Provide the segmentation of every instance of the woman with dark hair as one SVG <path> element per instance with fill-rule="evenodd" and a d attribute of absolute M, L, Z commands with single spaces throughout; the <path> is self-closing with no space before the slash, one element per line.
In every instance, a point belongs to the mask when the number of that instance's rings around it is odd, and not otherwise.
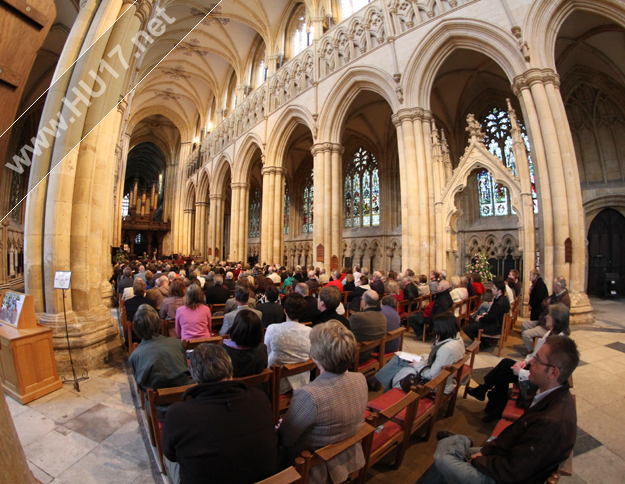
<path fill-rule="evenodd" d="M 175 318 L 177 309 L 184 305 L 185 301 L 186 287 L 185 283 L 179 279 L 174 279 L 169 286 L 169 296 L 162 301 L 159 313 L 160 318 L 163 319 L 174 320 Z"/>
<path fill-rule="evenodd" d="M 423 354 L 419 362 L 409 362 L 396 356 L 374 376 L 387 390 L 401 387 L 400 383 L 403 378 L 413 374 L 420 374 L 423 379 L 427 381 L 436 378 L 445 366 L 452 365 L 462 358 L 465 352 L 464 344 L 460 335 L 460 329 L 456 318 L 451 312 L 445 312 L 433 318 L 434 329 L 436 340 L 429 354 Z M 447 379 L 445 393 L 449 394 L 453 391 L 454 383 L 454 374 Z"/>
<path fill-rule="evenodd" d="M 355 279 L 351 271 L 351 270 L 346 274 L 344 287 L 344 291 L 354 291 L 356 288 L 355 283 Z"/>
<path fill-rule="evenodd" d="M 519 383 L 522 389 L 527 390 L 529 386 L 529 369 L 534 360 L 534 356 L 542 346 L 550 335 L 570 336 L 569 321 L 569 310 L 564 304 L 558 303 L 548 307 L 548 313 L 546 319 L 547 333 L 537 341 L 534 352 L 528 355 L 525 360 L 517 361 L 507 358 L 501 360 L 497 366 L 484 377 L 484 384 L 468 389 L 469 394 L 480 401 L 484 401 L 488 392 L 489 401 L 485 410 L 487 415 L 483 418 L 483 422 L 490 422 L 499 419 L 507 404 L 508 398 L 508 388 L 510 383 Z M 522 391 L 517 401 L 517 406 L 523 407 L 525 400 L 525 391 Z"/>
<path fill-rule="evenodd" d="M 176 333 L 180 339 L 188 340 L 193 339 L 203 339 L 211 337 L 211 311 L 204 303 L 204 293 L 199 285 L 192 284 L 187 288 L 185 305 L 176 310 L 175 325 Z"/>
<path fill-rule="evenodd" d="M 259 374 L 267 367 L 268 361 L 267 347 L 262 341 L 262 327 L 260 318 L 252 311 L 243 310 L 237 313 L 232 326 L 229 331 L 230 339 L 224 339 L 223 344 L 224 348 L 231 358 L 234 371 L 233 378 Z"/>
<path fill-rule="evenodd" d="M 362 296 L 365 292 L 371 288 L 369 284 L 369 280 L 367 276 L 363 275 L 360 278 L 360 285 L 350 294 L 349 310 L 353 312 L 357 312 L 361 310 L 361 300 Z"/>

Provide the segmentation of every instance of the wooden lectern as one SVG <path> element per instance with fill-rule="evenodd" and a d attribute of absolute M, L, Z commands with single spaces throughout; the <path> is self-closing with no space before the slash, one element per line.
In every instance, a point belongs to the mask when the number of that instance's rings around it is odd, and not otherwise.
<path fill-rule="evenodd" d="M 33 296 L 3 289 L 0 293 L 0 305 L 4 305 L 6 296 L 17 298 L 20 302 L 21 307 L 12 311 L 12 317 L 0 319 L 0 366 L 3 388 L 5 392 L 20 403 L 25 404 L 61 388 L 62 384 L 58 374 L 53 349 L 52 330 L 36 323 Z M 6 308 L 0 314 L 7 315 Z"/>

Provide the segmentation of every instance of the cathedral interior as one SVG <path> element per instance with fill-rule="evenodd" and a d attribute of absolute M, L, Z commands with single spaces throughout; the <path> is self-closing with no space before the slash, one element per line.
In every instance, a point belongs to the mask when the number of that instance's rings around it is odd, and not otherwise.
<path fill-rule="evenodd" d="M 546 282 L 564 276 L 571 298 L 571 323 L 586 340 L 579 348 L 600 357 L 597 348 L 625 341 L 625 326 L 616 316 L 625 278 L 625 5 L 619 0 L 111 0 L 31 0 L 27 12 L 13 0 L 0 0 L 0 17 L 18 19 L 0 34 L 0 96 L 6 107 L 0 138 L 0 216 L 0 288 L 32 295 L 37 323 L 51 329 L 55 360 L 60 372 L 69 371 L 69 344 L 75 363 L 99 376 L 124 355 L 111 279 L 116 251 L 124 248 L 132 260 L 170 255 L 218 264 L 223 261 L 335 270 L 356 265 L 386 272 L 429 274 L 434 268 L 461 276 L 477 254 L 485 255 L 495 276 L 506 277 L 513 268 L 522 275 L 521 314 L 527 316 L 530 270 L 538 269 Z M 578 394 L 578 414 L 589 422 L 583 430 L 605 444 L 596 462 L 616 462 L 615 469 L 625 469 L 623 436 L 597 437 L 606 427 L 585 414 L 600 411 L 625 431 L 624 411 L 596 410 L 602 405 Z M 597 464 L 596 474 L 576 475 L 563 482 L 623 482 Z M 416 482 L 418 475 L 410 469 L 393 477 L 374 470 L 370 482 Z M 601 368 L 619 381 L 625 377 L 625 361 L 619 349 L 612 367 Z M 57 270 L 73 273 L 69 290 L 61 292 L 54 283 Z M 88 482 L 81 473 L 52 475 L 55 483 Z M 154 482 L 148 464 L 130 482 Z M 597 449 L 576 458 L 575 471 L 594 464 L 588 456 Z M 624 403 L 622 389 L 604 404 Z"/>

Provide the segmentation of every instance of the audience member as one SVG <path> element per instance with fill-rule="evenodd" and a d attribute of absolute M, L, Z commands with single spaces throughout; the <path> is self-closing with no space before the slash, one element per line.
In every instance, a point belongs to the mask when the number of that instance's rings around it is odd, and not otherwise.
<path fill-rule="evenodd" d="M 579 363 L 579 355 L 574 341 L 567 336 L 549 336 L 534 358 L 534 363 L 531 367 L 529 381 L 539 388 L 529 407 L 521 417 L 501 432 L 499 436 L 480 448 L 473 447 L 469 438 L 446 431 L 439 431 L 437 438 L 439 442 L 434 458 L 435 465 L 420 482 L 424 484 L 473 483 L 495 484 L 495 482 L 544 483 L 559 464 L 568 458 L 575 444 L 577 423 L 575 402 L 570 392 L 567 381 Z"/>
<path fill-rule="evenodd" d="M 437 286 L 437 291 L 432 300 L 422 312 L 418 312 L 408 317 L 408 323 L 415 333 L 415 337 L 418 339 L 422 339 L 425 323 L 432 332 L 432 318 L 448 310 L 454 305 L 450 295 L 451 286 L 448 281 L 441 281 Z"/>
<path fill-rule="evenodd" d="M 407 300 L 412 300 L 419 297 L 419 288 L 414 283 L 414 278 L 411 276 L 404 276 L 402 279 L 404 298 Z M 429 289 L 427 285 L 425 286 Z"/>
<path fill-rule="evenodd" d="M 514 282 L 512 286 L 513 289 L 515 294 L 515 298 L 521 295 L 522 287 L 520 280 L 520 274 L 518 270 L 514 269 L 513 269 L 509 271 L 509 273 L 508 278 L 513 280 Z"/>
<path fill-rule="evenodd" d="M 265 294 L 266 302 L 258 305 L 256 309 L 262 313 L 262 317 L 261 319 L 263 328 L 267 328 L 269 325 L 277 323 L 282 323 L 284 319 L 284 309 L 278 300 L 279 298 L 279 292 L 276 286 L 272 284 L 266 287 Z"/>
<path fill-rule="evenodd" d="M 505 287 L 505 283 L 501 280 L 495 280 L 492 285 L 493 302 L 488 312 L 480 316 L 476 316 L 470 324 L 464 328 L 465 334 L 472 339 L 476 339 L 480 329 L 484 330 L 484 333 L 490 335 L 496 335 L 501 333 L 504 315 L 510 311 L 510 304 L 508 298 L 504 295 Z M 484 338 L 481 343 L 482 348 L 488 348 L 488 339 Z"/>
<path fill-rule="evenodd" d="M 428 295 L 433 291 L 430 290 L 430 286 L 428 283 L 426 275 L 423 274 L 419 276 L 417 285 L 419 296 L 423 296 Z"/>
<path fill-rule="evenodd" d="M 226 274 L 225 282 L 224 280 L 223 285 L 230 291 L 236 290 L 235 289 L 235 285 L 234 276 L 233 272 L 229 271 Z"/>
<path fill-rule="evenodd" d="M 349 301 L 349 305 L 348 305 L 350 312 L 357 312 L 361 310 L 361 299 L 363 294 L 367 291 L 371 289 L 367 276 L 362 275 L 360 279 L 360 283 L 358 287 L 350 294 Z"/>
<path fill-rule="evenodd" d="M 250 308 L 255 309 L 256 305 L 255 295 L 251 295 L 249 289 L 249 285 L 247 277 L 240 276 L 238 281 L 236 282 L 235 291 L 236 294 L 236 287 L 240 287 L 245 288 L 248 292 L 248 303 L 247 303 Z M 224 314 L 228 314 L 230 312 L 235 310 L 239 306 L 234 296 L 226 302 Z"/>
<path fill-rule="evenodd" d="M 430 353 L 421 355 L 421 360 L 417 362 L 409 362 L 396 356 L 380 370 L 377 373 L 375 377 L 387 390 L 393 388 L 401 388 L 401 381 L 411 375 L 420 375 L 425 381 L 429 381 L 437 377 L 445 366 L 452 365 L 464 357 L 465 349 L 456 317 L 448 311 L 435 316 L 432 320 L 436 337 L 434 345 L 432 345 Z M 452 373 L 447 380 L 445 390 L 446 395 L 452 393 L 454 386 L 454 376 Z"/>
<path fill-rule="evenodd" d="M 308 274 L 308 279 L 306 282 L 307 286 L 308 285 L 310 293 L 317 293 L 319 289 L 320 286 L 319 281 L 314 272 L 315 271 L 309 271 Z"/>
<path fill-rule="evenodd" d="M 397 303 L 404 301 L 404 295 L 400 288 L 398 283 L 394 280 L 390 280 L 388 284 L 388 292 L 390 296 L 396 299 Z M 398 311 L 400 316 L 404 314 L 405 310 L 402 308 Z"/>
<path fill-rule="evenodd" d="M 348 319 L 337 313 L 337 309 L 341 303 L 341 295 L 337 288 L 331 286 L 329 287 L 325 287 L 320 290 L 319 297 L 317 301 L 317 307 L 320 312 L 312 320 L 312 326 L 332 320 L 337 320 L 348 328 L 350 328 Z"/>
<path fill-rule="evenodd" d="M 340 279 L 341 275 L 338 271 L 333 271 L 332 274 L 332 280 L 327 283 L 326 286 L 332 286 L 337 287 L 338 290 L 342 293 L 344 290 L 343 285 Z"/>
<path fill-rule="evenodd" d="M 536 269 L 532 269 L 530 272 L 530 277 L 531 285 L 529 293 L 530 321 L 537 322 L 543 310 L 542 303 L 549 295 L 547 287 L 542 278 L 540 272 Z M 535 327 L 535 323 L 534 325 L 531 327 Z"/>
<path fill-rule="evenodd" d="M 368 396 L 366 381 L 364 375 L 347 371 L 355 359 L 357 348 L 357 344 L 353 334 L 338 321 L 330 321 L 314 327 L 310 335 L 310 354 L 321 373 L 313 382 L 295 390 L 290 406 L 279 428 L 280 441 L 286 447 L 289 464 L 305 450 L 311 452 L 330 444 L 344 440 L 357 433 L 363 423 L 363 418 Z M 363 466 L 365 462 L 360 441 L 334 458 L 321 465 L 313 467 L 310 472 L 310 482 L 314 484 L 346 481 L 350 474 Z"/>
<path fill-rule="evenodd" d="M 133 284 L 133 291 L 134 297 L 125 301 L 125 306 L 126 317 L 129 322 L 133 320 L 136 312 L 141 304 L 146 304 L 156 309 L 156 303 L 151 299 L 145 296 L 146 286 L 145 281 L 141 278 L 135 278 Z"/>
<path fill-rule="evenodd" d="M 286 315 L 286 322 L 268 326 L 265 335 L 265 341 L 269 354 L 269 366 L 292 364 L 304 362 L 310 358 L 310 341 L 309 337 L 311 328 L 299 323 L 299 319 L 306 310 L 306 302 L 303 296 L 297 293 L 291 293 L 284 298 L 283 304 Z M 310 374 L 308 372 L 281 379 L 280 384 L 280 393 L 285 393 L 291 390 L 296 390 L 309 382 Z"/>
<path fill-rule="evenodd" d="M 382 298 L 385 292 L 383 280 L 382 282 L 382 275 L 379 271 L 375 271 L 373 274 L 372 279 L 373 279 L 370 285 L 372 290 L 376 291 L 378 294 L 379 298 Z"/>
<path fill-rule="evenodd" d="M 344 291 L 354 291 L 356 288 L 354 275 L 352 273 L 348 273 L 343 281 L 344 283 L 343 285 Z"/>
<path fill-rule="evenodd" d="M 176 333 L 179 338 L 185 340 L 211 338 L 211 310 L 204 304 L 204 295 L 199 285 L 192 284 L 187 288 L 185 305 L 177 309 L 175 319 L 175 327 Z"/>
<path fill-rule="evenodd" d="M 362 311 L 350 315 L 349 320 L 349 326 L 355 337 L 357 342 L 371 341 L 380 339 L 386 334 L 387 322 L 386 318 L 382 312 L 381 313 L 379 294 L 375 291 L 369 288 L 363 295 L 361 299 L 361 307 Z M 360 362 L 364 361 L 370 357 L 372 350 L 360 353 Z"/>
<path fill-rule="evenodd" d="M 249 292 L 244 285 L 237 285 L 235 292 L 235 300 L 237 303 L 237 308 L 225 314 L 223 324 L 220 330 L 220 335 L 228 334 L 237 314 L 242 311 L 252 311 L 260 320 L 262 317 L 262 313 L 248 305 L 249 299 Z"/>
<path fill-rule="evenodd" d="M 320 271 L 318 279 L 320 284 L 323 285 L 328 283 L 330 279 L 328 274 L 326 272 L 325 268 L 321 268 Z"/>
<path fill-rule="evenodd" d="M 491 306 L 493 299 L 493 294 L 491 289 L 487 289 L 484 294 L 484 301 L 479 307 L 474 315 L 475 317 L 480 316 L 488 312 Z"/>
<path fill-rule="evenodd" d="M 387 324 L 386 333 L 401 328 L 401 318 L 397 310 L 397 306 L 398 304 L 396 298 L 391 295 L 382 298 L 381 305 L 381 311 L 386 318 Z M 400 347 L 400 339 L 398 338 L 385 344 L 385 353 L 390 353 L 399 351 Z"/>
<path fill-rule="evenodd" d="M 184 305 L 184 300 L 186 293 L 186 287 L 183 281 L 176 279 L 169 285 L 169 296 L 162 301 L 159 313 L 161 319 L 175 320 L 176 312 L 178 308 Z"/>
<path fill-rule="evenodd" d="M 230 330 L 230 339 L 224 339 L 223 344 L 224 348 L 230 357 L 233 365 L 233 377 L 238 378 L 262 373 L 267 366 L 268 362 L 268 354 L 266 345 L 262 341 L 262 327 L 260 318 L 257 316 L 256 311 L 248 310 L 237 312 Z"/>
<path fill-rule="evenodd" d="M 181 402 L 173 404 L 169 409 L 163 426 L 162 448 L 167 461 L 168 476 L 172 484 L 205 484 L 209 475 L 211 482 L 252 484 L 269 477 L 278 470 L 278 444 L 273 422 L 271 406 L 267 397 L 259 388 L 249 388 L 242 382 L 232 381 L 233 369 L 230 358 L 222 345 L 202 344 L 195 349 L 190 358 L 191 373 L 198 383 L 183 394 Z"/>
<path fill-rule="evenodd" d="M 123 269 L 123 277 L 119 280 L 117 290 L 118 296 L 118 300 L 122 300 L 122 296 L 124 292 L 124 289 L 128 288 L 132 288 L 134 280 L 132 275 L 132 271 L 131 267 L 127 266 Z"/>
<path fill-rule="evenodd" d="M 430 281 L 429 283 L 430 293 L 434 293 L 438 292 L 438 286 L 440 277 L 440 273 L 434 270 L 433 269 L 430 273 Z"/>
<path fill-rule="evenodd" d="M 356 265 L 353 270 L 353 274 L 355 287 L 358 287 L 360 283 L 360 278 L 362 274 L 361 274 L 359 265 Z"/>
<path fill-rule="evenodd" d="M 317 306 L 317 299 L 314 297 L 309 295 L 309 291 L 308 286 L 304 283 L 298 283 L 295 288 L 295 291 L 303 296 L 307 304 L 307 309 L 300 317 L 301 322 L 311 322 L 320 312 Z"/>
<path fill-rule="evenodd" d="M 167 276 L 162 276 L 155 280 L 155 287 L 147 291 L 146 296 L 154 301 L 156 306 L 156 310 L 160 310 L 163 300 L 169 296 L 169 284 Z"/>
<path fill-rule="evenodd" d="M 205 287 L 205 292 L 206 304 L 225 304 L 230 297 L 230 290 L 224 283 L 222 275 L 215 275 L 213 281 L 214 279 L 214 285 L 210 287 Z"/>
<path fill-rule="evenodd" d="M 486 289 L 482 282 L 481 283 L 482 279 L 480 273 L 471 273 L 471 282 L 474 289 L 474 291 L 476 295 L 480 295 L 484 293 Z"/>

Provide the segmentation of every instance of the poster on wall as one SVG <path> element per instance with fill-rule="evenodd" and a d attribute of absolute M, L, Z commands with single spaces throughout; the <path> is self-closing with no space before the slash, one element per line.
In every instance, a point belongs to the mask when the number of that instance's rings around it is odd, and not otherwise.
<path fill-rule="evenodd" d="M 5 294 L 0 307 L 0 320 L 4 321 L 13 326 L 17 327 L 20 315 L 26 295 L 7 291 Z"/>

